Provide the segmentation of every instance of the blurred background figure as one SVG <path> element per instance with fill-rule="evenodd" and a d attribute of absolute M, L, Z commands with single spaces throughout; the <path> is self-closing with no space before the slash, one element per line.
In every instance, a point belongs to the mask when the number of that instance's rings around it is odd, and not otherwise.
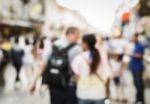
<path fill-rule="evenodd" d="M 124 57 L 125 47 L 127 43 L 126 39 L 123 38 L 123 34 L 117 34 L 119 35 L 114 35 L 114 36 L 110 41 L 110 51 L 111 49 L 110 54 L 110 62 L 111 68 L 113 75 L 113 81 L 115 86 L 116 96 L 115 100 L 118 102 L 123 103 L 127 103 L 127 99 L 125 98 L 125 94 L 124 85 L 125 87 L 124 75 L 125 71 L 123 59 Z"/>
<path fill-rule="evenodd" d="M 33 53 L 33 47 L 34 49 L 33 43 L 31 43 L 29 38 L 26 37 L 25 40 L 25 45 L 23 49 L 24 53 L 23 60 L 22 58 L 23 62 L 22 69 L 24 69 L 26 73 L 26 85 L 23 87 L 28 88 L 29 88 L 29 84 L 31 84 L 35 70 L 35 61 Z"/>
<path fill-rule="evenodd" d="M 17 89 L 20 85 L 21 84 L 20 80 L 21 82 L 20 78 L 20 74 L 23 63 L 23 59 L 24 53 L 23 49 L 19 46 L 19 37 L 15 37 L 14 43 L 12 47 L 11 54 L 11 60 L 13 65 L 16 70 L 17 74 L 16 75 L 16 87 Z"/>
<path fill-rule="evenodd" d="M 137 33 L 133 35 L 132 40 L 134 44 L 134 46 L 133 53 L 129 53 L 129 55 L 131 58 L 131 60 L 129 64 L 129 67 L 131 71 L 133 76 L 134 82 L 137 92 L 136 96 L 136 100 L 137 104 L 139 101 L 141 104 L 145 104 L 144 91 L 144 87 L 143 76 L 144 68 L 143 59 L 144 51 L 144 47 L 140 41 L 138 39 L 139 34 Z"/>
<path fill-rule="evenodd" d="M 122 103 L 127 102 L 125 98 L 124 87 L 124 80 L 123 76 L 124 72 L 123 62 L 122 61 L 123 55 L 119 53 L 115 52 L 114 54 L 113 52 L 113 55 L 110 61 L 112 73 L 113 73 L 113 79 L 116 89 L 115 88 L 116 92 L 116 99 L 114 99 L 118 102 L 124 102 Z"/>
<path fill-rule="evenodd" d="M 11 59 L 11 57 L 10 52 L 12 47 L 10 43 L 9 37 L 0 37 L 2 38 L 1 41 L 1 59 L 0 63 L 1 61 L 0 67 L 1 71 L 0 69 L 1 73 L 1 76 L 0 74 L 1 79 L 1 83 L 3 87 L 5 83 L 4 75 L 4 72 L 6 67 L 9 63 Z"/>

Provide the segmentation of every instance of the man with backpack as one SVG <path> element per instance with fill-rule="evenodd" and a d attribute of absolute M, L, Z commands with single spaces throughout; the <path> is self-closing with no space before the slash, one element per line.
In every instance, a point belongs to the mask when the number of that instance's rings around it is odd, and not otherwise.
<path fill-rule="evenodd" d="M 42 75 L 43 73 L 43 83 L 48 85 L 50 90 L 51 104 L 75 104 L 77 103 L 76 94 L 76 87 L 74 75 L 72 70 L 71 69 L 70 64 L 71 62 L 75 57 L 76 56 L 82 52 L 82 48 L 78 45 L 77 44 L 78 38 L 79 40 L 80 31 L 78 28 L 74 27 L 71 27 L 67 29 L 66 34 L 66 38 L 55 41 L 53 47 L 53 51 L 44 69 L 40 71 L 39 75 Z M 34 85 L 31 90 L 31 92 L 33 92 L 35 88 Z"/>

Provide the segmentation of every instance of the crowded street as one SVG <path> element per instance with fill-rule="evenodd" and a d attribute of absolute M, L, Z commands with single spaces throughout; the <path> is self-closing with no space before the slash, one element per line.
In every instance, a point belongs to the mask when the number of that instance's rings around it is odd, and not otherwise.
<path fill-rule="evenodd" d="M 150 104 L 150 27 L 150 0 L 72 0 L 0 0 L 0 104 Z"/>
<path fill-rule="evenodd" d="M 29 94 L 29 92 L 24 90 L 17 91 L 3 92 L 1 88 L 0 101 L 1 101 L 0 104 L 49 104 L 49 94 L 47 90 L 46 91 L 42 91 L 38 93 L 37 92 L 34 96 Z M 135 99 L 134 97 L 136 92 L 135 91 L 135 87 L 134 89 L 131 73 L 128 71 L 125 72 L 126 79 L 128 83 L 128 85 L 126 85 L 126 95 L 128 98 L 130 102 L 127 104 L 133 104 L 133 102 Z M 150 102 L 149 95 L 150 97 L 150 89 L 146 88 L 148 89 L 145 89 L 145 94 L 146 104 L 149 104 Z M 11 82 L 13 78 L 14 79 L 13 75 L 11 76 L 13 77 L 8 77 L 7 81 L 9 82 L 9 81 Z M 13 88 L 12 82 L 11 84 L 10 82 L 9 88 L 10 90 L 12 86 Z M 7 70 L 10 70 L 7 74 L 6 77 L 7 75 L 9 76 L 11 72 L 11 70 L 9 69 Z M 110 103 L 113 104 L 119 104 L 115 102 L 112 102 L 114 103 Z M 14 74 L 16 73 L 14 72 L 13 72 Z M 115 93 L 114 91 L 113 93 Z"/>

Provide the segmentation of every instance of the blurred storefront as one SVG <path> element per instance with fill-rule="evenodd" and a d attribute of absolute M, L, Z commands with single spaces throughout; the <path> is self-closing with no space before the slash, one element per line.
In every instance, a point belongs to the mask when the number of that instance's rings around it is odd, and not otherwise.
<path fill-rule="evenodd" d="M 41 31 L 40 35 L 48 36 L 53 35 L 60 35 L 62 31 L 63 30 L 69 26 L 79 26 L 84 30 L 89 30 L 86 28 L 90 28 L 90 27 L 84 18 L 81 16 L 75 11 L 67 9 L 57 4 L 55 0 L 10 0 L 12 1 L 6 0 L 0 0 L 0 27 L 2 28 L 0 31 L 1 34 L 3 34 L 3 28 L 7 28 L 10 31 L 17 27 L 17 30 L 21 30 L 24 29 L 25 31 L 28 30 L 36 31 L 36 29 Z"/>

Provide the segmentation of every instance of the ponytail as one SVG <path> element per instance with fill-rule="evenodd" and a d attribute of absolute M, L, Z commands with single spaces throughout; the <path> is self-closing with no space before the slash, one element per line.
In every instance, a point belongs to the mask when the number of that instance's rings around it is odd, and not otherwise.
<path fill-rule="evenodd" d="M 93 74 L 97 72 L 97 69 L 101 60 L 101 59 L 98 49 L 97 50 L 95 46 L 96 42 L 96 39 L 94 35 L 91 34 L 83 36 L 83 39 L 82 39 L 84 43 L 86 43 L 91 53 L 90 52 L 91 57 L 92 61 L 91 59 L 90 68 L 90 74 Z"/>
<path fill-rule="evenodd" d="M 90 72 L 91 74 L 96 73 L 98 67 L 100 62 L 100 56 L 99 51 L 95 48 L 94 47 L 91 51 L 90 49 L 91 53 L 92 61 L 90 65 L 90 70 L 91 68 Z"/>

